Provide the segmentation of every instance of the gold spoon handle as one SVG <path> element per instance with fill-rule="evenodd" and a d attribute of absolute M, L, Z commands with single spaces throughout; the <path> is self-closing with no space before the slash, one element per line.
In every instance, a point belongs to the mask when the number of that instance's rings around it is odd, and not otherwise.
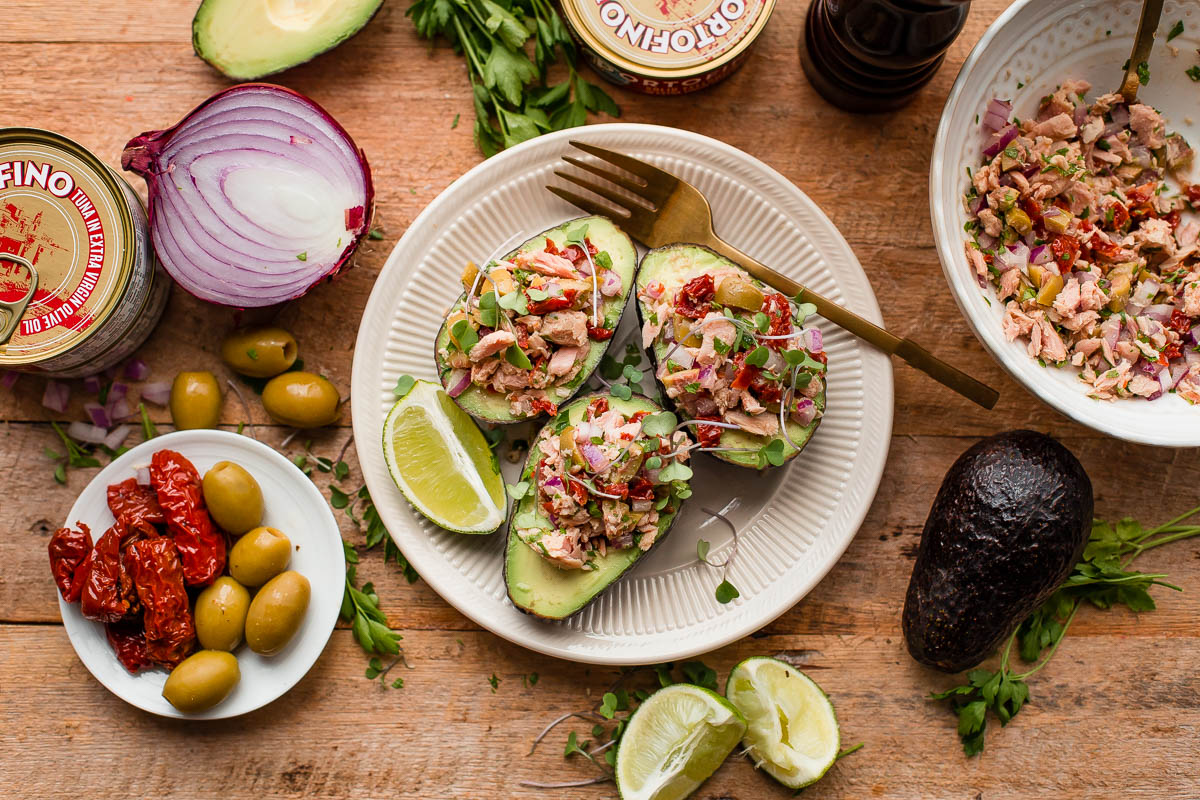
<path fill-rule="evenodd" d="M 1139 68 L 1145 65 L 1148 70 L 1148 62 L 1164 4 L 1163 0 L 1144 0 L 1141 15 L 1130 58 L 1126 65 L 1123 79 L 1118 90 L 1128 104 L 1135 103 L 1140 82 Z"/>

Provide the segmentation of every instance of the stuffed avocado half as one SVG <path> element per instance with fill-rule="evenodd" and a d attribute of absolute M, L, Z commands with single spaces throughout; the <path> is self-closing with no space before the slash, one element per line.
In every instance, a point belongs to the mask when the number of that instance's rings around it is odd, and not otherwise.
<path fill-rule="evenodd" d="M 690 469 L 686 465 L 691 444 L 686 432 L 675 430 L 676 419 L 648 398 L 636 394 L 626 401 L 606 393 L 583 396 L 565 405 L 532 441 L 512 511 L 505 556 L 505 578 L 509 598 L 519 610 L 548 619 L 563 619 L 579 611 L 628 570 L 644 553 L 666 536 L 689 492 Z"/>
<path fill-rule="evenodd" d="M 594 216 L 571 220 L 534 237 L 510 253 L 479 268 L 469 263 L 462 276 L 463 293 L 454 304 L 435 340 L 435 360 L 442 385 L 463 409 L 481 421 L 505 424 L 555 413 L 594 372 L 610 342 L 632 290 L 638 257 L 632 241 L 610 219 Z"/>
<path fill-rule="evenodd" d="M 643 345 L 650 355 L 663 394 L 684 419 L 710 421 L 692 426 L 697 438 L 714 456 L 737 466 L 756 468 L 781 465 L 796 456 L 812 437 L 826 407 L 826 358 L 819 329 L 803 323 L 814 307 L 793 301 L 757 280 L 736 263 L 701 245 L 673 244 L 650 251 L 643 258 L 637 281 L 637 304 Z"/>

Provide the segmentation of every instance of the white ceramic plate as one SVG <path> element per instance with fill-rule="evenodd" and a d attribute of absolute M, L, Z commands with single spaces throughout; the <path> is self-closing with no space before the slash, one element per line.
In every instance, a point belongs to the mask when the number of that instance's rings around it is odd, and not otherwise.
<path fill-rule="evenodd" d="M 344 590 L 345 564 L 340 532 L 326 502 L 315 485 L 280 453 L 250 438 L 221 430 L 194 430 L 168 433 L 136 446 L 103 469 L 81 493 L 64 524 L 74 526 L 80 520 L 89 526 L 95 541 L 115 522 L 106 502 L 106 487 L 134 476 L 138 467 L 148 465 L 153 453 L 166 447 L 187 457 L 202 475 L 218 461 L 231 460 L 243 466 L 261 485 L 266 510 L 263 523 L 286 533 L 294 546 L 289 568 L 303 574 L 311 584 L 310 604 L 302 626 L 284 650 L 271 658 L 252 653 L 244 644 L 236 651 L 241 679 L 227 699 L 206 712 L 184 715 L 160 696 L 168 671 L 159 668 L 132 675 L 119 663 L 106 638 L 104 625 L 82 617 L 78 603 L 67 604 L 58 596 L 64 627 L 80 659 L 98 681 L 124 701 L 157 715 L 191 719 L 220 719 L 248 713 L 278 699 L 305 675 L 323 651 L 336 622 Z"/>
<path fill-rule="evenodd" d="M 368 486 L 390 534 L 425 580 L 446 600 L 480 625 L 516 643 L 560 658 L 606 664 L 644 664 L 682 658 L 713 649 L 752 632 L 792 607 L 828 572 L 852 539 L 875 494 L 889 448 L 894 390 L 889 359 L 829 324 L 822 325 L 830 367 L 828 413 L 807 449 L 788 467 L 759 474 L 705 458 L 696 458 L 694 491 L 669 536 L 593 604 L 563 623 L 550 623 L 520 613 L 508 601 L 502 574 L 505 529 L 487 537 L 459 535 L 437 529 L 413 511 L 391 481 L 381 452 L 381 422 L 394 401 L 392 389 L 401 374 L 437 381 L 431 346 L 443 314 L 459 293 L 458 277 L 466 260 L 483 261 L 515 232 L 530 236 L 583 213 L 543 189 L 559 166 L 571 137 L 623 151 L 670 169 L 701 188 L 713 205 L 717 230 L 733 244 L 873 320 L 882 321 L 869 282 L 846 242 L 822 212 L 788 180 L 756 159 L 721 142 L 686 131 L 638 124 L 595 125 L 543 136 L 488 159 L 454 182 L 418 217 L 395 248 L 378 279 L 363 316 L 355 351 L 352 398 L 356 444 Z M 732 543 L 732 534 L 701 511 L 701 505 L 725 511 L 740 530 L 739 552 L 730 577 L 743 596 L 725 607 L 713 599 L 720 572 L 697 562 L 695 541 L 702 537 L 712 543 L 711 560 L 723 560 Z M 637 323 L 629 308 L 612 346 L 616 354 Z M 520 465 L 505 464 L 506 481 L 514 481 Z"/>
<path fill-rule="evenodd" d="M 1107 402 L 1090 399 L 1074 368 L 1045 368 L 1027 356 L 1023 341 L 1007 342 L 1001 330 L 1002 306 L 991 287 L 981 290 L 964 255 L 966 213 L 960 198 L 969 185 L 965 167 L 976 168 L 985 142 L 978 122 L 991 98 L 1012 99 L 1017 118 L 1031 116 L 1041 99 L 1068 78 L 1086 79 L 1094 86 L 1089 98 L 1116 88 L 1122 76 L 1121 65 L 1128 59 L 1141 7 L 1137 0 L 1076 0 L 1072 2 L 1018 0 L 993 23 L 967 58 L 947 101 L 939 127 L 931 161 L 930 202 L 934 233 L 943 269 L 957 302 L 978 338 L 1011 375 L 1049 405 L 1078 422 L 1115 437 L 1148 444 L 1181 447 L 1200 446 L 1200 410 L 1172 393 L 1150 403 L 1139 398 Z M 1167 0 L 1150 63 L 1150 83 L 1139 90 L 1139 99 L 1162 110 L 1169 128 L 1181 132 L 1193 145 L 1200 144 L 1200 117 L 1196 102 L 1200 88 L 1184 72 L 1197 62 L 1196 50 L 1200 43 L 1200 4 Z M 1184 21 L 1184 33 L 1166 44 L 1166 32 L 1179 20 Z"/>

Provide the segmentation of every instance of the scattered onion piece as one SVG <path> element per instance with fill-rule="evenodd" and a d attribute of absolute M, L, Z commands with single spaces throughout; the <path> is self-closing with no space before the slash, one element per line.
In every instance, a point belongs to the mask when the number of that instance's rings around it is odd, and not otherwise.
<path fill-rule="evenodd" d="M 148 183 L 152 239 L 156 253 L 169 274 L 187 291 L 209 302 L 242 308 L 273 305 L 302 295 L 322 279 L 334 275 L 346 265 L 362 237 L 368 232 L 373 208 L 373 190 L 368 162 L 348 134 L 322 107 L 295 91 L 271 84 L 247 82 L 216 93 L 170 129 L 145 133 L 127 143 L 121 166 L 143 176 Z"/>
<path fill-rule="evenodd" d="M 99 394 L 101 387 L 101 383 L 99 375 L 92 375 L 84 378 L 82 382 L 84 390 L 92 394 Z"/>
<path fill-rule="evenodd" d="M 110 449 L 115 450 L 121 446 L 132 430 L 132 425 L 120 425 L 113 429 L 104 439 L 102 444 Z"/>
<path fill-rule="evenodd" d="M 133 359 L 126 364 L 124 368 L 124 375 L 127 379 L 135 381 L 141 381 L 148 377 L 150 373 L 148 365 L 141 359 Z"/>
<path fill-rule="evenodd" d="M 105 442 L 108 433 L 104 428 L 82 422 L 74 421 L 69 424 L 67 432 L 70 437 L 78 441 L 90 444 L 101 444 Z"/>
<path fill-rule="evenodd" d="M 139 486 L 149 486 L 151 482 L 150 474 L 150 470 L 148 466 L 141 466 L 136 471 L 136 479 Z"/>
<path fill-rule="evenodd" d="M 46 408 L 57 413 L 65 413 L 69 402 L 70 394 L 70 387 L 65 383 L 49 379 L 46 384 L 41 404 Z"/>
<path fill-rule="evenodd" d="M 152 382 L 143 384 L 140 386 L 141 399 L 160 406 L 168 405 L 171 388 L 170 382 Z"/>
<path fill-rule="evenodd" d="M 106 409 L 98 403 L 90 401 L 84 404 L 84 410 L 91 420 L 93 425 L 106 430 L 112 426 L 112 422 Z"/>

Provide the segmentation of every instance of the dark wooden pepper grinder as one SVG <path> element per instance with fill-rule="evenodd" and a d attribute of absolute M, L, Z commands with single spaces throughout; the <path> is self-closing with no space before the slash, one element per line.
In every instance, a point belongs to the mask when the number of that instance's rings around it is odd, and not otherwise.
<path fill-rule="evenodd" d="M 903 107 L 933 77 L 944 59 L 946 51 L 962 29 L 968 13 L 969 0 L 811 0 L 800 45 L 802 66 L 814 88 L 832 104 L 852 112 L 883 112 Z"/>

